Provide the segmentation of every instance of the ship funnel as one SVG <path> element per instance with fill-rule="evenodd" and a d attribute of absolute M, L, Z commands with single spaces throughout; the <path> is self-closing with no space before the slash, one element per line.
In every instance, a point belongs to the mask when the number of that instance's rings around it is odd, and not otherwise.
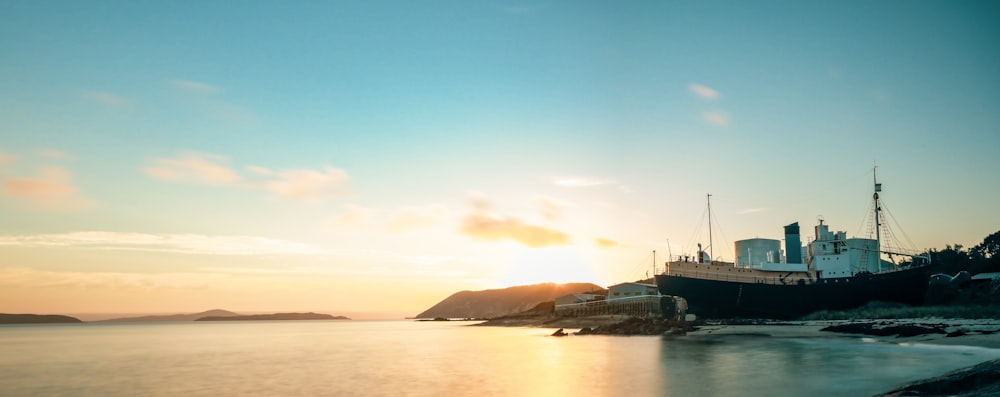
<path fill-rule="evenodd" d="M 802 252 L 799 230 L 799 226 L 797 222 L 786 226 L 784 226 L 785 237 L 785 241 L 786 263 L 791 263 L 795 264 L 802 263 L 801 250 Z"/>

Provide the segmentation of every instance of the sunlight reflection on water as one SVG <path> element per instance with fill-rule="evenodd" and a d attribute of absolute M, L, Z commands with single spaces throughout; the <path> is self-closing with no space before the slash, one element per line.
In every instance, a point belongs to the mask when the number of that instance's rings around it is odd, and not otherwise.
<path fill-rule="evenodd" d="M 491 396 L 559 395 L 572 396 L 628 396 L 747 395 L 766 390 L 768 395 L 866 395 L 890 389 L 895 385 L 1000 356 L 1000 350 L 861 342 L 848 339 L 775 338 L 764 336 L 705 336 L 680 338 L 583 336 L 549 337 L 552 329 L 472 327 L 463 322 L 359 321 L 301 321 L 291 322 L 40 325 L 0 327 L 0 394 L 5 396 L 50 395 L 96 396 L 169 395 L 216 396 L 220 395 L 413 396 L 462 395 Z"/>

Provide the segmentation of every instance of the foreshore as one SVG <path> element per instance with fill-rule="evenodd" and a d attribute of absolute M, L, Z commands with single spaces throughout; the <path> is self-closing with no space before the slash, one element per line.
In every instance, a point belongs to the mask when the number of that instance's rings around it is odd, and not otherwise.
<path fill-rule="evenodd" d="M 938 318 L 789 321 L 755 320 L 715 320 L 686 323 L 669 322 L 661 319 L 642 319 L 619 315 L 580 317 L 563 317 L 548 315 L 521 315 L 494 319 L 476 325 L 558 328 L 554 336 L 572 336 L 598 334 L 625 335 L 668 335 L 672 338 L 712 338 L 718 336 L 750 335 L 783 338 L 852 338 L 861 341 L 879 343 L 950 345 L 997 349 L 1000 357 L 1000 319 L 950 319 Z M 886 392 L 878 396 L 936 395 L 972 396 L 1000 395 L 1000 358 L 969 367 L 958 369 L 939 376 L 910 383 Z"/>
<path fill-rule="evenodd" d="M 868 338 L 885 342 L 927 343 L 945 345 L 964 345 L 1000 349 L 1000 319 L 963 319 L 919 318 L 917 319 L 865 319 L 843 320 L 788 321 L 766 320 L 719 320 L 697 321 L 692 323 L 693 329 L 686 335 L 697 336 L 743 334 L 753 334 L 777 337 L 819 337 Z M 481 326 L 511 326 L 520 327 L 561 328 L 571 334 L 576 330 L 609 326 L 622 323 L 633 318 L 625 315 L 610 315 L 579 317 L 563 317 L 547 315 L 523 315 L 502 317 L 475 324 Z M 846 333 L 842 332 L 824 331 L 825 328 L 843 325 L 872 323 L 878 328 L 914 326 L 932 329 L 938 331 L 911 336 Z"/>

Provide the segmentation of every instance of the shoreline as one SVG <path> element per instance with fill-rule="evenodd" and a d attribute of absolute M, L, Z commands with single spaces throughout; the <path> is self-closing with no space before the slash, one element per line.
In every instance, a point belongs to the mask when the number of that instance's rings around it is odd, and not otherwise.
<path fill-rule="evenodd" d="M 920 344 L 967 347 L 997 350 L 997 357 L 1000 356 L 1000 319 L 950 319 L 929 317 L 923 318 L 786 321 L 768 320 L 733 320 L 699 321 L 681 325 L 688 332 L 672 332 L 677 328 L 661 333 L 620 335 L 615 328 L 623 324 L 641 322 L 626 316 L 607 315 L 579 318 L 559 318 L 547 316 L 518 316 L 491 320 L 476 325 L 551 328 L 560 328 L 552 335 L 558 337 L 600 334 L 614 336 L 654 336 L 674 338 L 707 338 L 742 335 L 750 335 L 779 338 L 852 339 L 859 343 Z M 900 385 L 890 385 L 876 396 L 937 395 L 976 396 L 1000 394 L 1000 358 L 995 358 L 967 367 L 954 369 L 935 376 Z M 593 332 L 592 327 L 603 327 L 614 332 Z M 647 323 L 663 323 L 662 319 L 648 319 Z M 838 332 L 833 329 L 846 330 L 850 332 Z"/>
<path fill-rule="evenodd" d="M 786 321 L 774 320 L 700 320 L 690 323 L 695 327 L 686 334 L 695 336 L 708 335 L 757 334 L 778 337 L 817 337 L 868 338 L 882 342 L 899 343 L 924 343 L 944 345 L 963 345 L 995 349 L 1000 349 L 1000 319 L 961 319 L 928 317 L 930 318 L 888 319 L 821 320 Z M 615 325 L 635 318 L 627 315 L 602 315 L 583 317 L 525 316 L 509 316 L 488 320 L 471 326 L 534 327 L 538 328 L 565 329 L 567 334 L 572 334 L 581 329 Z M 905 326 L 914 326 L 931 328 L 942 331 L 910 336 L 884 335 L 871 335 L 828 331 L 822 330 L 827 327 L 867 323 L 873 323 L 882 327 Z"/>
<path fill-rule="evenodd" d="M 750 333 L 779 337 L 801 337 L 862 339 L 887 343 L 917 343 L 956 346 L 965 346 L 1000 349 L 1000 320 L 980 320 L 925 318 L 921 319 L 904 319 L 882 320 L 875 319 L 804 321 L 778 322 L 755 324 L 718 324 L 706 323 L 687 335 L 720 335 Z M 942 330 L 941 333 L 931 332 L 915 336 L 877 335 L 828 331 L 823 328 L 843 325 L 879 323 L 882 327 L 905 326 L 921 326 Z"/>

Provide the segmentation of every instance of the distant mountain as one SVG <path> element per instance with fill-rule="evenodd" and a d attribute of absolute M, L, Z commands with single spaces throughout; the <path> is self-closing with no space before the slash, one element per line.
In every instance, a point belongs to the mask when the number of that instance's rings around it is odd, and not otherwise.
<path fill-rule="evenodd" d="M 589 283 L 569 283 L 563 284 L 546 283 L 540 284 L 479 291 L 463 291 L 455 293 L 415 317 L 417 318 L 489 318 L 519 313 L 531 309 L 542 302 L 551 301 L 562 295 L 600 290 L 602 287 Z"/>
<path fill-rule="evenodd" d="M 349 318 L 342 316 L 334 316 L 326 314 L 310 313 L 281 313 L 253 315 L 231 316 L 209 316 L 198 319 L 194 321 L 250 321 L 273 320 L 349 320 Z"/>
<path fill-rule="evenodd" d="M 82 323 L 82 321 L 73 317 L 62 315 L 49 315 L 27 314 L 8 314 L 0 313 L 0 324 L 22 324 L 45 323 Z"/>
<path fill-rule="evenodd" d="M 239 314 L 225 310 L 217 309 L 191 314 L 159 315 L 132 317 L 118 318 L 103 320 L 99 322 L 158 322 L 181 321 L 194 321 L 204 317 L 224 317 L 239 316 Z"/>

